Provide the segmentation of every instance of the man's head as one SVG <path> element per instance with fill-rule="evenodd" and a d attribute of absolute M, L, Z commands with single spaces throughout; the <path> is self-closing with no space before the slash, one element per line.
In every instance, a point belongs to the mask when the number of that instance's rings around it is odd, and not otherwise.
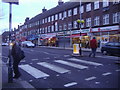
<path fill-rule="evenodd" d="M 93 37 L 93 39 L 96 39 L 96 37 Z"/>

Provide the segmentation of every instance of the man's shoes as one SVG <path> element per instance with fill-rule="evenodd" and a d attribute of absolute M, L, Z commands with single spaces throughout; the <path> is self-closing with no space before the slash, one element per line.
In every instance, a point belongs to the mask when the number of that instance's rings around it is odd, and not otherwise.
<path fill-rule="evenodd" d="M 12 78 L 17 79 L 22 75 L 20 74 L 18 75 L 16 75 Z"/>
<path fill-rule="evenodd" d="M 91 57 L 91 55 L 88 56 Z"/>

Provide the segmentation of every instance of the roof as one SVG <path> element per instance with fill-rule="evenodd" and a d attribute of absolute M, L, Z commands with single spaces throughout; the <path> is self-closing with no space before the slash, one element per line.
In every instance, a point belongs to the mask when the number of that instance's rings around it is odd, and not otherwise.
<path fill-rule="evenodd" d="M 65 10 L 68 10 L 77 6 L 79 6 L 80 3 L 78 2 L 68 2 L 64 3 L 62 5 L 58 5 L 55 7 L 51 9 L 46 11 L 43 13 L 41 13 L 30 19 L 27 23 L 29 23 L 42 19 L 52 15 L 54 15 L 61 12 Z"/>

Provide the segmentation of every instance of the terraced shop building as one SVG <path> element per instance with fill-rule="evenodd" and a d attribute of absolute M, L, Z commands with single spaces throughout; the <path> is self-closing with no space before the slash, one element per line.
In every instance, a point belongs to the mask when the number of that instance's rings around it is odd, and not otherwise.
<path fill-rule="evenodd" d="M 85 47 L 85 44 L 88 39 L 89 41 L 91 37 L 96 36 L 97 40 L 102 42 L 103 41 L 120 41 L 120 2 L 112 1 L 114 2 L 108 2 L 108 0 L 105 1 L 107 2 L 100 2 L 96 0 L 95 2 L 82 2 L 81 6 L 81 10 L 80 8 L 80 2 L 66 2 L 64 3 L 59 1 L 57 6 L 49 10 L 45 9 L 46 8 L 42 9 L 43 12 L 30 19 L 28 18 L 26 19 L 24 24 L 19 27 L 20 32 L 19 33 L 16 37 L 24 38 L 24 40 L 30 40 L 37 44 L 41 44 L 45 45 L 56 46 L 56 45 L 62 47 L 68 47 L 72 46 L 73 43 L 79 43 L 80 34 L 80 30 L 79 25 L 77 22 L 78 19 L 80 19 L 80 11 L 81 11 L 81 20 L 84 20 L 84 23 L 81 24 L 82 47 Z"/>

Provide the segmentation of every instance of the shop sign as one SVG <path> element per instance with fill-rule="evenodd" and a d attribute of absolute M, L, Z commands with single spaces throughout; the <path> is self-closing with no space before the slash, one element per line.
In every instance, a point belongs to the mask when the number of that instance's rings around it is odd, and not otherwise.
<path fill-rule="evenodd" d="M 92 28 L 92 32 L 99 32 L 99 30 L 102 31 L 108 31 L 115 30 L 119 30 L 119 26 L 107 26 L 109 27 L 104 27 L 96 28 Z"/>
<path fill-rule="evenodd" d="M 86 33 L 90 32 L 90 29 L 81 29 L 81 33 Z M 73 33 L 71 34 L 76 34 L 80 33 L 80 30 L 76 30 L 71 32 Z"/>
<path fill-rule="evenodd" d="M 99 28 L 92 28 L 92 30 L 91 28 L 92 32 L 98 32 L 99 30 Z"/>
<path fill-rule="evenodd" d="M 82 29 L 81 31 L 82 33 L 86 33 L 90 32 L 90 29 Z"/>
<path fill-rule="evenodd" d="M 119 26 L 110 26 L 108 27 L 104 27 L 100 28 L 100 31 L 107 31 L 114 30 L 118 30 L 119 28 Z"/>
<path fill-rule="evenodd" d="M 80 30 L 76 30 L 72 31 L 72 34 L 76 34 L 80 33 Z"/>
<path fill-rule="evenodd" d="M 64 35 L 64 32 L 58 32 L 57 35 L 59 36 Z"/>

